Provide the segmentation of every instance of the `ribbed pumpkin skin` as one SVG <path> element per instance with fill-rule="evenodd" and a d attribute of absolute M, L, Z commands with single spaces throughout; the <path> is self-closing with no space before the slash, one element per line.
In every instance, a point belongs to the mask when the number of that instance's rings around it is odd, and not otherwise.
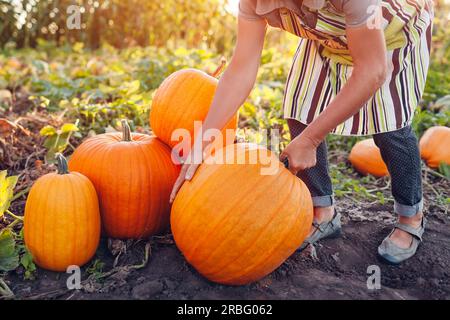
<path fill-rule="evenodd" d="M 281 166 L 278 158 L 271 154 L 270 159 L 279 169 L 276 175 L 260 175 L 261 163 L 240 165 L 234 164 L 202 164 L 192 181 L 183 185 L 172 207 L 171 220 L 172 232 L 177 245 L 189 263 L 193 266 L 204 276 L 214 282 L 231 285 L 242 285 L 256 281 L 270 273 L 283 263 L 299 247 L 306 237 L 310 229 L 313 217 L 313 208 L 310 194 L 303 182 Z M 244 144 L 226 146 L 226 151 L 235 150 L 238 160 L 259 152 L 263 149 L 254 149 Z"/>
<path fill-rule="evenodd" d="M 194 121 L 204 121 L 207 115 L 217 87 L 218 81 L 217 79 L 201 71 L 193 69 L 185 69 L 174 73 L 167 78 L 163 82 L 156 92 L 152 104 L 150 115 L 150 123 L 153 131 L 161 140 L 172 148 L 180 142 L 172 141 L 171 137 L 174 130 L 182 128 L 189 130 L 192 144 L 194 140 Z M 223 130 L 223 144 L 226 144 L 226 130 L 231 129 L 235 130 L 237 126 L 237 116 L 235 116 L 226 126 Z"/>
<path fill-rule="evenodd" d="M 69 265 L 75 265 L 82 266 L 92 258 L 96 251 L 100 237 L 100 216 L 97 195 L 93 185 L 86 177 L 75 172 L 68 174 L 61 175 L 54 173 L 48 174 L 38 179 L 31 189 L 27 201 L 25 210 L 24 233 L 25 244 L 30 251 L 36 264 L 43 268 L 54 271 L 65 271 Z"/>
<path fill-rule="evenodd" d="M 420 141 L 420 146 L 421 156 L 426 162 L 429 167 L 434 168 L 438 168 L 442 162 L 450 165 L 450 128 L 443 126 L 436 126 L 427 130 L 422 137 Z"/>
<path fill-rule="evenodd" d="M 373 139 L 366 139 L 355 144 L 351 151 L 349 156 L 349 160 L 358 172 L 364 175 L 370 174 L 376 177 L 383 177 L 389 175 L 387 167 L 383 160 L 379 149 L 376 145 Z"/>
<path fill-rule="evenodd" d="M 173 185 L 179 172 L 179 167 L 175 166 L 171 160 L 170 149 L 155 137 L 141 134 L 132 134 L 132 142 L 122 141 L 123 134 L 117 133 L 110 133 L 97 136 L 87 140 L 79 146 L 72 156 L 69 162 L 70 170 L 83 173 L 93 182 L 99 197 L 103 229 L 108 237 L 123 239 L 136 239 L 143 238 L 161 231 L 168 226 L 170 210 L 169 197 Z"/>

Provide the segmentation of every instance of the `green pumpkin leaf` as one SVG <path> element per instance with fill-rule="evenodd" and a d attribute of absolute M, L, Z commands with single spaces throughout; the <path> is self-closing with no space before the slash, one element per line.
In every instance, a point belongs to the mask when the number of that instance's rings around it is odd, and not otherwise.
<path fill-rule="evenodd" d="M 40 135 L 43 136 L 52 136 L 57 134 L 57 130 L 52 126 L 48 125 L 44 127 L 40 130 Z"/>
<path fill-rule="evenodd" d="M 42 72 L 49 73 L 49 66 L 47 62 L 40 60 L 34 60 L 33 62 L 32 60 L 32 65 L 33 65 L 35 69 L 37 69 L 38 72 Z"/>
<path fill-rule="evenodd" d="M 47 98 L 43 96 L 40 96 L 39 99 L 40 99 L 40 103 L 39 106 L 43 108 L 48 108 L 49 104 L 50 104 L 50 100 Z"/>
<path fill-rule="evenodd" d="M 53 164 L 51 163 L 56 163 L 55 156 L 56 152 L 52 149 L 50 150 L 49 150 L 45 157 L 45 158 L 46 163 Z"/>
<path fill-rule="evenodd" d="M 56 143 L 56 141 L 58 138 L 58 136 L 56 135 L 54 135 L 49 137 L 44 141 L 43 145 L 48 149 L 50 149 L 54 147 Z"/>
<path fill-rule="evenodd" d="M 138 80 L 137 80 L 130 82 L 126 83 L 126 88 L 127 86 L 126 93 L 129 95 L 131 95 L 137 92 L 140 88 L 140 81 Z"/>
<path fill-rule="evenodd" d="M 102 92 L 106 94 L 110 94 L 114 92 L 115 90 L 115 89 L 111 87 L 101 83 L 100 85 L 99 83 L 99 90 Z"/>
<path fill-rule="evenodd" d="M 439 172 L 443 175 L 448 178 L 450 178 L 450 165 L 446 164 L 448 163 L 442 162 L 441 161 L 439 168 Z"/>
<path fill-rule="evenodd" d="M 84 43 L 80 42 L 77 42 L 72 46 L 72 50 L 77 53 L 82 53 L 84 49 Z"/>
<path fill-rule="evenodd" d="M 36 266 L 34 262 L 33 263 L 33 258 L 30 252 L 25 248 L 25 251 L 20 259 L 20 264 L 24 267 L 25 271 L 25 279 L 33 279 L 34 277 L 34 273 L 36 270 Z"/>
<path fill-rule="evenodd" d="M 7 171 L 1 171 L 0 174 L 0 218 L 2 217 L 4 213 L 9 207 L 13 197 L 14 187 L 16 186 L 18 178 L 17 176 L 6 177 L 7 175 Z"/>
<path fill-rule="evenodd" d="M 0 231 L 0 270 L 5 272 L 10 271 L 16 269 L 19 265 L 19 255 L 16 249 L 16 246 L 14 238 L 13 233 L 10 229 L 7 228 Z"/>
<path fill-rule="evenodd" d="M 65 123 L 61 128 L 61 133 L 66 133 L 79 131 L 79 129 L 75 124 L 69 123 Z"/>

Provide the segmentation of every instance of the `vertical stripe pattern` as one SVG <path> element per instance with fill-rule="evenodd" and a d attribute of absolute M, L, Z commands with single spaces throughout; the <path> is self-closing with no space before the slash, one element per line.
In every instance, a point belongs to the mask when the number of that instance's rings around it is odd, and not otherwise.
<path fill-rule="evenodd" d="M 343 135 L 368 135 L 397 130 L 411 124 L 415 109 L 419 103 L 424 90 L 429 63 L 433 14 L 432 3 L 428 0 L 383 0 L 381 9 L 388 51 L 389 72 L 386 82 L 367 102 L 358 113 L 338 126 L 332 133 Z M 310 124 L 325 109 L 346 83 L 350 76 L 353 68 L 346 43 L 345 30 L 345 17 L 328 7 L 318 11 L 318 21 L 316 29 L 311 29 L 303 23 L 297 15 L 285 8 L 279 9 L 284 30 L 296 34 L 301 38 L 285 88 L 284 111 L 285 118 L 297 120 L 305 124 Z"/>

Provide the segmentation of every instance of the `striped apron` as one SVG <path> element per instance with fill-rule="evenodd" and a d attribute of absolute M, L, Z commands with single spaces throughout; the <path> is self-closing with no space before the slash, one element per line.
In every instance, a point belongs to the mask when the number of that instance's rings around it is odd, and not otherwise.
<path fill-rule="evenodd" d="M 382 0 L 378 18 L 384 30 L 388 52 L 388 78 L 383 85 L 356 114 L 333 130 L 333 134 L 346 135 L 369 135 L 397 130 L 411 124 L 415 109 L 419 103 L 424 90 L 429 63 L 433 14 L 433 4 L 431 0 Z M 345 16 L 337 11 L 328 0 L 326 5 L 317 12 L 317 25 L 313 28 L 309 26 L 294 12 L 286 8 L 278 8 L 282 23 L 282 29 L 296 35 L 301 38 L 286 85 L 284 101 L 284 118 L 295 119 L 305 124 L 310 124 L 329 104 L 350 77 L 353 68 L 345 33 Z"/>

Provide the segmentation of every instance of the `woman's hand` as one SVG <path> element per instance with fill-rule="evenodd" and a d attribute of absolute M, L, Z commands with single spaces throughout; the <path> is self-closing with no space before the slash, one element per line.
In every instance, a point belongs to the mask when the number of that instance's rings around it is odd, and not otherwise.
<path fill-rule="evenodd" d="M 173 203 L 177 194 L 179 190 L 186 180 L 190 181 L 193 177 L 197 170 L 200 165 L 201 164 L 195 164 L 185 163 L 182 167 L 180 174 L 173 187 L 170 197 L 170 203 Z"/>
<path fill-rule="evenodd" d="M 287 158 L 289 162 L 289 169 L 295 176 L 300 171 L 316 166 L 316 159 L 317 149 L 318 143 L 307 137 L 303 135 L 300 135 L 292 141 L 285 149 L 282 153 L 280 157 L 282 161 Z"/>
<path fill-rule="evenodd" d="M 170 197 L 170 203 L 173 203 L 178 192 L 186 180 L 189 181 L 192 179 L 201 163 L 203 162 L 203 152 L 204 146 L 197 148 L 198 152 L 191 151 L 187 157 L 183 165 L 179 175 L 173 187 Z M 195 150 L 195 147 L 192 149 Z"/>

